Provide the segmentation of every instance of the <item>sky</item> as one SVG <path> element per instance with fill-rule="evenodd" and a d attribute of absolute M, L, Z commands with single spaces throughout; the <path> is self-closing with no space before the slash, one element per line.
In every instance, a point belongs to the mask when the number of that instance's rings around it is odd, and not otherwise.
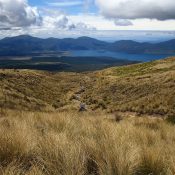
<path fill-rule="evenodd" d="M 165 34 L 174 35 L 175 27 L 175 0 L 0 0 L 0 38 L 16 35 L 27 34 L 43 37 L 74 37 L 83 35 L 102 36 L 102 30 L 105 35 L 104 37 L 110 36 L 112 37 L 117 35 L 117 31 L 126 31 L 127 33 L 130 31 L 143 31 L 143 32 L 147 31 L 146 35 L 153 35 L 148 31 L 159 31 L 158 36 L 161 30 Z"/>

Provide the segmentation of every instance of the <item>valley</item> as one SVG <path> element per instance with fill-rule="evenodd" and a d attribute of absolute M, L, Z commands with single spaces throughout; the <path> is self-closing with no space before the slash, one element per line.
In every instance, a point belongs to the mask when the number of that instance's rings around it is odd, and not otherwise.
<path fill-rule="evenodd" d="M 142 62 L 147 62 L 165 58 L 166 57 L 173 56 L 175 52 L 175 48 L 173 46 L 174 40 L 166 41 L 166 42 L 151 44 L 153 43 L 141 43 L 133 41 L 127 40 L 118 41 L 110 43 L 92 38 L 86 37 L 80 37 L 76 39 L 70 38 L 61 39 L 53 38 L 43 39 L 34 37 L 27 35 L 22 35 L 14 37 L 8 37 L 0 40 L 0 69 L 23 69 L 42 70 L 56 72 L 81 72 L 101 70 L 110 67 L 127 65 Z M 156 50 L 159 48 L 159 51 Z"/>
<path fill-rule="evenodd" d="M 122 111 L 152 114 L 165 115 L 169 113 L 174 113 L 175 95 L 175 88 L 174 84 L 175 80 L 175 59 L 173 57 L 167 59 L 150 62 L 110 68 L 93 72 L 76 73 L 66 72 L 47 72 L 30 70 L 4 69 L 0 69 L 0 81 L 2 90 L 1 105 L 5 104 L 7 108 L 12 108 L 30 110 L 52 110 L 50 111 L 59 110 L 66 110 L 70 107 L 74 110 L 78 110 L 78 107 L 74 107 L 74 95 L 80 88 L 81 83 L 86 89 L 82 96 L 82 101 L 88 105 L 90 110 L 103 110 L 109 112 Z M 2 102 L 5 97 L 6 103 Z"/>
<path fill-rule="evenodd" d="M 93 71 L 102 69 L 114 66 L 119 66 L 137 63 L 140 61 L 135 61 L 123 59 L 118 59 L 107 57 L 101 57 L 89 56 L 91 57 L 85 56 L 81 57 L 79 56 L 75 57 L 69 56 L 65 56 L 45 54 L 45 56 L 37 56 L 29 57 L 31 56 L 21 57 L 15 57 L 1 58 L 0 61 L 0 68 L 3 69 L 25 69 L 38 70 L 42 70 L 56 72 L 64 72 L 62 71 L 69 72 L 78 72 Z"/>

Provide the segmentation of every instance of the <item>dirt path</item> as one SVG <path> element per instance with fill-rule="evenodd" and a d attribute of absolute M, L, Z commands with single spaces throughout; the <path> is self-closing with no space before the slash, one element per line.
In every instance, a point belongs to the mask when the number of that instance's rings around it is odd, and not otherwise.
<path fill-rule="evenodd" d="M 85 110 L 89 109 L 87 107 L 88 105 L 83 101 L 82 96 L 86 91 L 86 86 L 85 85 L 86 83 L 82 81 L 81 83 L 80 81 L 80 87 L 78 91 L 76 93 L 75 91 L 74 98 L 74 102 L 78 104 L 79 104 L 79 110 L 87 111 Z"/>

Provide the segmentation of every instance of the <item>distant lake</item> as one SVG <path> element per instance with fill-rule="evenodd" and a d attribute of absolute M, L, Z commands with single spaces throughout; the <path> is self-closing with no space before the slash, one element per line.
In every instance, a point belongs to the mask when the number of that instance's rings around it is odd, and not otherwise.
<path fill-rule="evenodd" d="M 80 56 L 81 57 L 107 57 L 119 59 L 125 59 L 129 60 L 140 61 L 144 62 L 156 60 L 165 58 L 170 56 L 174 56 L 172 55 L 170 55 L 166 54 L 168 55 L 156 54 L 132 54 L 117 52 L 104 51 L 88 50 L 79 50 L 77 51 L 70 51 L 70 55 L 76 57 Z"/>

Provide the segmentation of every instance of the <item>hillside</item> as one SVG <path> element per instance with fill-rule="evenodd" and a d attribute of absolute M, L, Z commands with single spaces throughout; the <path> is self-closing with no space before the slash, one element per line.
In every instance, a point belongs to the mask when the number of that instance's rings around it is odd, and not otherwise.
<path fill-rule="evenodd" d="M 140 114 L 144 113 L 154 115 L 163 115 L 171 113 L 175 114 L 175 57 L 147 63 L 146 63 L 127 66 L 110 68 L 102 71 L 87 73 L 51 73 L 38 71 L 24 70 L 0 70 L 0 93 L 1 99 L 0 104 L 2 109 L 18 109 L 38 111 L 62 111 L 66 110 L 76 111 L 79 109 L 80 101 L 85 103 L 89 111 L 93 110 L 103 110 L 111 113 L 116 111 L 129 112 L 136 112 Z"/>
<path fill-rule="evenodd" d="M 22 70 L 0 70 L 0 174 L 5 175 L 103 175 L 146 175 L 150 174 L 157 175 L 171 175 L 175 174 L 175 150 L 173 145 L 175 144 L 175 73 L 175 57 L 162 60 L 146 63 L 127 66 L 115 67 L 100 71 L 85 73 L 51 73 L 42 71 Z M 81 102 L 85 103 L 87 108 L 87 112 L 78 112 Z"/>
<path fill-rule="evenodd" d="M 175 58 L 170 58 L 168 59 L 152 62 L 147 63 L 108 69 L 97 73 L 96 77 L 100 77 L 93 81 L 97 82 L 87 90 L 86 96 L 84 96 L 85 100 L 94 106 L 94 108 L 99 107 L 109 110 L 109 112 L 118 110 L 123 112 L 130 111 L 140 113 L 145 113 L 162 115 L 166 114 L 170 112 L 174 113 L 175 105 Z"/>
<path fill-rule="evenodd" d="M 12 37 L 8 37 L 1 40 L 0 41 L 0 56 L 30 56 L 28 55 L 36 56 L 41 54 L 42 53 L 53 53 L 62 51 L 79 50 L 103 50 L 116 52 L 120 52 L 136 54 L 162 54 L 169 55 L 167 54 L 174 55 L 175 53 L 175 40 L 171 40 L 164 42 L 152 44 L 153 43 L 142 43 L 128 40 L 124 40 L 118 41 L 111 43 L 98 40 L 93 38 L 85 37 L 81 37 L 76 39 L 70 38 L 61 39 L 53 38 L 43 39 L 30 36 L 26 35 L 22 35 L 20 36 Z"/>

